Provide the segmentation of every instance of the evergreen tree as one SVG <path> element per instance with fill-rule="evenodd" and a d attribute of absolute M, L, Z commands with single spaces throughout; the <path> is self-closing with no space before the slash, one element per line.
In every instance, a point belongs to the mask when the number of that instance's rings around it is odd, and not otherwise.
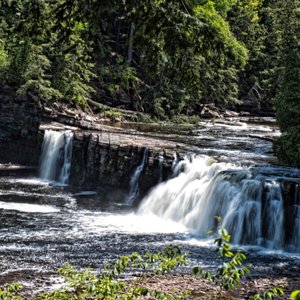
<path fill-rule="evenodd" d="M 279 79 L 280 79 L 279 91 L 275 99 L 277 115 L 277 119 L 281 129 L 283 131 L 283 135 L 279 140 L 275 147 L 280 159 L 291 164 L 300 165 L 300 77 L 300 0 L 288 0 L 283 3 L 278 0 L 274 14 L 274 28 L 280 50 L 280 54 L 278 64 L 280 67 Z"/>
<path fill-rule="evenodd" d="M 200 104 L 208 102 L 220 102 L 237 101 L 237 69 L 245 64 L 247 60 L 247 49 L 239 43 L 230 30 L 229 25 L 223 16 L 226 16 L 228 10 L 232 5 L 230 1 L 223 1 L 223 6 L 217 1 L 206 1 L 200 5 L 197 1 L 187 1 L 183 2 L 173 1 L 156 1 L 141 3 L 127 1 L 127 8 L 130 17 L 136 28 L 135 39 L 136 43 L 135 52 L 140 59 L 141 65 L 144 69 L 147 86 L 155 88 L 146 90 L 149 97 L 150 93 L 153 102 L 152 106 L 156 112 L 169 111 L 170 114 L 194 112 L 198 110 Z M 142 98 L 148 102 L 147 95 Z"/>
<path fill-rule="evenodd" d="M 261 87 L 256 96 L 261 100 L 273 101 L 276 95 L 276 104 L 280 126 L 287 135 L 291 127 L 299 126 L 298 87 L 299 37 L 299 0 L 288 0 L 285 4 L 278 0 L 203 0 L 174 0 L 144 1 L 126 0 L 122 1 L 74 0 L 1 0 L 0 8 L 0 79 L 16 88 L 19 93 L 35 93 L 45 100 L 60 100 L 84 106 L 88 98 L 109 103 L 115 106 L 125 103 L 127 107 L 151 113 L 161 118 L 171 117 L 181 114 L 196 114 L 200 112 L 204 103 L 219 103 L 238 102 L 257 86 Z M 282 143 L 278 149 L 283 149 Z"/>
<path fill-rule="evenodd" d="M 90 45 L 83 40 L 82 35 L 86 32 L 85 24 L 81 23 L 76 23 L 73 28 L 68 38 L 68 43 L 56 43 L 52 63 L 52 69 L 53 79 L 52 81 L 53 87 L 59 90 L 64 100 L 78 104 L 85 108 L 86 104 L 86 99 L 94 92 L 93 88 L 89 85 L 91 78 L 95 76 L 93 70 L 94 65 L 91 61 L 92 49 L 91 45 Z"/>
<path fill-rule="evenodd" d="M 228 14 L 228 17 L 231 29 L 239 41 L 245 45 L 249 52 L 249 60 L 244 69 L 239 69 L 239 98 L 252 98 L 253 101 L 262 101 L 263 99 L 265 87 L 263 85 L 263 80 L 262 71 L 266 68 L 265 63 L 266 58 L 264 55 L 265 45 L 264 45 L 266 33 L 263 17 L 263 0 L 240 0 L 234 4 Z"/>

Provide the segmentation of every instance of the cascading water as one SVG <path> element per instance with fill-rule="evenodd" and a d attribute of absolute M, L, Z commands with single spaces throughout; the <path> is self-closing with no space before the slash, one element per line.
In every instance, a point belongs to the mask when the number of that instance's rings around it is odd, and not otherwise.
<path fill-rule="evenodd" d="M 186 161 L 185 160 L 181 160 L 181 162 L 178 158 L 177 155 L 174 154 L 174 160 L 172 166 L 172 173 L 171 177 L 173 178 L 178 176 L 182 171 L 185 165 L 186 165 Z"/>
<path fill-rule="evenodd" d="M 158 183 L 161 183 L 163 180 L 163 169 L 164 157 L 163 155 L 159 155 L 159 176 Z"/>
<path fill-rule="evenodd" d="M 62 184 L 67 184 L 69 179 L 71 165 L 72 151 L 73 137 L 73 133 L 69 131 L 60 132 L 51 130 L 46 130 L 42 147 L 41 161 L 39 170 L 40 178 L 51 181 L 56 181 Z"/>
<path fill-rule="evenodd" d="M 177 153 L 174 153 L 173 156 L 173 161 L 171 169 L 172 171 L 172 177 L 174 177 L 178 175 L 179 174 L 174 174 L 177 164 L 178 166 L 179 160 Z"/>
<path fill-rule="evenodd" d="M 182 160 L 176 167 L 178 176 L 158 185 L 142 202 L 137 213 L 141 215 L 154 214 L 164 219 L 177 222 L 183 225 L 192 233 L 200 237 L 207 237 L 207 232 L 216 228 L 215 216 L 221 216 L 223 227 L 228 229 L 232 237 L 232 243 L 238 244 L 262 246 L 271 249 L 284 249 L 296 251 L 300 251 L 300 209 L 297 205 L 295 221 L 292 227 L 294 231 L 291 238 L 285 238 L 285 211 L 279 179 L 274 176 L 262 175 L 250 169 L 227 163 L 219 163 L 206 156 Z M 180 169 L 184 169 L 180 174 Z"/>
<path fill-rule="evenodd" d="M 146 150 L 145 148 L 143 155 L 142 161 L 140 165 L 137 167 L 133 176 L 131 179 L 130 184 L 130 189 L 129 194 L 126 199 L 126 204 L 131 205 L 133 204 L 135 199 L 138 197 L 139 191 L 139 182 L 140 176 L 144 168 L 148 152 L 147 148 Z"/>

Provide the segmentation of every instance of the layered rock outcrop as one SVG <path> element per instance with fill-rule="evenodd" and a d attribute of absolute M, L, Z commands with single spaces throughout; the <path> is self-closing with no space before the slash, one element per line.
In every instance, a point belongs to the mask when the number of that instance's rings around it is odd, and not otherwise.
<path fill-rule="evenodd" d="M 174 157 L 173 153 L 176 146 L 174 143 L 122 133 L 102 132 L 91 133 L 78 131 L 74 135 L 72 161 L 71 176 L 70 181 L 72 185 L 95 189 L 104 189 L 106 194 L 110 194 L 110 198 L 119 199 L 127 195 L 130 189 L 130 182 L 136 170 L 141 164 L 145 154 L 145 162 L 141 173 L 138 179 L 139 191 L 139 198 L 141 197 L 161 180 L 165 180 L 170 176 Z"/>
<path fill-rule="evenodd" d="M 39 100 L 33 95 L 21 96 L 17 96 L 14 90 L 5 86 L 0 88 L 0 162 L 5 163 L 10 162 L 28 165 L 35 165 L 38 163 L 39 155 L 39 145 L 38 141 L 39 125 Z"/>

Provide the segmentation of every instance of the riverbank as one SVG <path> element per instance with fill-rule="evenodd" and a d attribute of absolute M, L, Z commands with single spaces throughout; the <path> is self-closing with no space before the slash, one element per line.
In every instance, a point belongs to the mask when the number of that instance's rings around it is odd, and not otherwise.
<path fill-rule="evenodd" d="M 181 295 L 187 291 L 191 293 L 186 299 L 194 300 L 195 299 L 211 300 L 216 299 L 216 295 L 218 291 L 218 287 L 212 284 L 208 283 L 208 281 L 195 276 L 184 274 L 186 275 L 177 275 L 155 276 L 147 277 L 143 280 L 141 285 L 149 289 L 163 291 L 170 294 Z M 300 285 L 300 278 L 296 275 L 293 277 L 269 277 L 265 276 L 259 277 L 249 278 L 241 283 L 237 288 L 229 292 L 223 291 L 223 295 L 221 299 L 225 300 L 240 299 L 250 299 L 251 296 L 258 293 L 262 293 L 276 287 L 282 287 L 286 295 L 279 296 L 278 299 L 283 300 L 291 299 L 289 296 L 293 290 L 299 289 Z M 150 299 L 155 299 L 150 297 L 146 299 Z"/>
<path fill-rule="evenodd" d="M 169 275 L 148 275 L 131 280 L 126 280 L 125 283 L 129 286 L 133 285 L 145 288 L 149 290 L 154 290 L 163 292 L 175 296 L 184 296 L 183 299 L 190 300 L 211 300 L 216 299 L 216 295 L 218 291 L 218 287 L 197 276 L 181 273 Z M 221 300 L 248 300 L 255 294 L 261 294 L 271 289 L 279 287 L 283 289 L 284 294 L 277 298 L 279 300 L 289 300 L 291 292 L 300 288 L 300 278 L 295 274 L 292 276 L 284 276 L 277 274 L 274 276 L 263 275 L 257 276 L 249 276 L 240 283 L 236 288 L 231 291 L 223 291 Z M 34 300 L 41 291 L 49 292 L 59 289 L 63 284 L 63 279 L 54 273 L 42 274 L 37 273 L 33 275 L 29 272 L 15 272 L 7 276 L 0 276 L 0 286 L 4 286 L 13 282 L 19 282 L 23 286 L 20 291 L 20 295 L 27 300 Z M 154 297 L 146 296 L 148 297 L 140 297 L 141 299 L 154 300 Z"/>

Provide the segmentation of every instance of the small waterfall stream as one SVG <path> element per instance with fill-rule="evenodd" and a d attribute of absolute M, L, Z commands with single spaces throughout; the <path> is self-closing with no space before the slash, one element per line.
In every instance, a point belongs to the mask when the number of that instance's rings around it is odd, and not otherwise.
<path fill-rule="evenodd" d="M 39 172 L 41 178 L 50 181 L 54 181 L 58 182 L 62 184 L 67 184 L 69 179 L 71 165 L 72 151 L 73 137 L 73 133 L 69 131 L 64 131 L 62 132 L 50 130 L 46 130 L 42 147 L 42 152 L 40 165 Z"/>
<path fill-rule="evenodd" d="M 144 168 L 148 152 L 148 149 L 145 149 L 143 155 L 142 161 L 141 161 L 140 165 L 138 165 L 130 181 L 130 190 L 128 195 L 125 201 L 126 204 L 131 205 L 133 204 L 135 199 L 138 197 L 139 191 L 139 182 L 140 176 Z"/>
<path fill-rule="evenodd" d="M 163 180 L 163 169 L 164 157 L 161 153 L 159 156 L 159 176 L 158 183 L 161 183 Z"/>
<path fill-rule="evenodd" d="M 176 152 L 173 155 L 173 159 L 172 168 L 171 166 L 172 173 L 171 177 L 175 177 L 178 176 L 178 167 L 177 167 L 180 161 L 179 162 L 179 158 Z"/>
<path fill-rule="evenodd" d="M 201 156 L 179 162 L 176 167 L 176 172 L 178 176 L 160 184 L 143 200 L 138 210 L 138 215 L 156 215 L 163 219 L 173 221 L 183 225 L 192 233 L 199 237 L 206 238 L 208 231 L 216 229 L 215 216 L 222 216 L 222 226 L 229 230 L 234 244 L 252 245 L 265 247 L 271 249 L 276 249 L 300 251 L 300 220 L 300 204 L 296 205 L 293 220 L 291 237 L 286 237 L 285 230 L 285 221 L 286 215 L 280 182 L 280 178 L 273 175 L 268 175 L 266 170 L 264 175 L 249 168 L 243 167 L 229 163 L 219 163 L 207 156 Z"/>

